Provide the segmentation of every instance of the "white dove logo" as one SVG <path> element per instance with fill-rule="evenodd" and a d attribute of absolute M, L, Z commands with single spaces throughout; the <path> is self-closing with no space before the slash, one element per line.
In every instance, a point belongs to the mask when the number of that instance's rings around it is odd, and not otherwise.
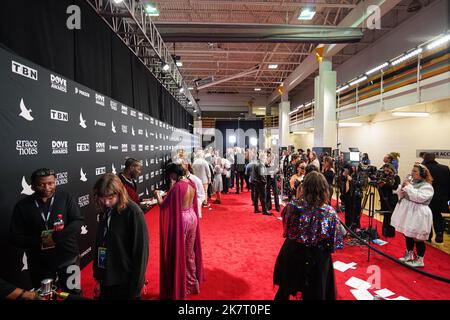
<path fill-rule="evenodd" d="M 84 182 L 88 181 L 87 180 L 86 175 L 83 171 L 82 167 L 80 170 L 80 180 Z"/>
<path fill-rule="evenodd" d="M 27 182 L 24 176 L 23 175 L 22 181 L 22 185 L 23 191 L 22 189 L 21 194 L 30 195 L 32 195 L 34 192 L 31 187 Z"/>
<path fill-rule="evenodd" d="M 79 234 L 84 235 L 88 233 L 87 225 L 82 225 L 81 228 L 81 233 Z"/>
<path fill-rule="evenodd" d="M 148 161 L 146 158 L 146 166 L 148 167 L 149 166 Z"/>
<path fill-rule="evenodd" d="M 147 188 L 146 189 L 146 195 L 149 195 L 149 192 Z"/>
<path fill-rule="evenodd" d="M 149 131 L 145 130 L 145 135 L 147 139 L 148 137 L 148 132 Z"/>
<path fill-rule="evenodd" d="M 34 119 L 31 115 L 32 110 L 31 109 L 27 109 L 24 103 L 23 99 L 21 99 L 20 103 L 20 107 L 21 113 L 18 115 L 24 118 L 25 120 L 29 121 L 33 121 Z"/>
<path fill-rule="evenodd" d="M 83 116 L 81 112 L 80 114 L 80 121 L 79 125 L 83 128 L 87 128 L 86 122 L 87 121 L 83 119 Z"/>
<path fill-rule="evenodd" d="M 21 271 L 28 270 L 28 265 L 26 253 L 24 252 L 22 260 L 23 266 Z"/>
<path fill-rule="evenodd" d="M 116 128 L 113 121 L 112 122 L 112 132 L 115 133 L 116 133 Z"/>
<path fill-rule="evenodd" d="M 132 135 L 135 136 L 135 131 L 133 125 L 132 128 Z"/>
<path fill-rule="evenodd" d="M 115 176 L 117 173 L 116 174 L 116 169 L 113 163 L 112 165 L 112 172 Z"/>

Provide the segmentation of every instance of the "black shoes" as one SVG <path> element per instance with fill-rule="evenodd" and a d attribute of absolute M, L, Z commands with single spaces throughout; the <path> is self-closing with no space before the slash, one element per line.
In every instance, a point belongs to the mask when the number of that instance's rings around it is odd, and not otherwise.
<path fill-rule="evenodd" d="M 269 216 L 274 215 L 270 212 L 263 212 L 263 215 L 268 215 Z"/>
<path fill-rule="evenodd" d="M 443 233 L 437 233 L 435 238 L 435 242 L 438 243 L 443 243 Z"/>
<path fill-rule="evenodd" d="M 261 211 L 257 209 L 253 212 L 256 213 L 261 213 Z"/>

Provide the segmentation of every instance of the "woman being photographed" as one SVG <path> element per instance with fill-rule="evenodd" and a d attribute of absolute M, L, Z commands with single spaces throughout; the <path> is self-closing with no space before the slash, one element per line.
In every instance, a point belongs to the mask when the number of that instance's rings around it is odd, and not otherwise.
<path fill-rule="evenodd" d="M 172 181 L 172 186 L 163 201 L 159 192 L 156 192 L 157 199 L 160 206 L 160 295 L 161 299 L 170 299 L 177 300 L 184 299 L 188 294 L 199 294 L 199 285 L 203 279 L 203 269 L 200 236 L 197 193 L 195 183 L 185 177 L 185 171 L 181 165 L 172 163 L 167 166 L 166 170 Z"/>
<path fill-rule="evenodd" d="M 287 204 L 282 213 L 283 225 L 283 235 L 286 239 L 277 257 L 274 273 L 274 284 L 279 286 L 274 300 L 288 300 L 291 295 L 295 296 L 298 292 L 302 293 L 302 300 L 332 300 L 336 299 L 334 272 L 331 254 L 337 249 L 343 248 L 342 232 L 337 215 L 333 208 L 327 204 L 329 190 L 327 181 L 321 173 L 314 171 L 305 176 L 302 186 L 302 195 L 300 200 L 295 200 Z"/>
<path fill-rule="evenodd" d="M 404 256 L 398 259 L 412 266 L 417 267 L 424 267 L 425 242 L 428 238 L 431 231 L 432 223 L 432 214 L 431 210 L 428 206 L 433 198 L 434 190 L 431 184 L 433 180 L 429 171 L 423 164 L 415 163 L 411 172 L 411 178 L 405 180 L 397 190 L 399 201 L 396 206 L 392 215 L 391 224 L 398 231 L 405 235 L 406 243 L 406 251 Z M 413 253 L 415 246 L 418 254 Z"/>
<path fill-rule="evenodd" d="M 298 188 L 299 184 L 301 184 L 303 180 L 305 175 L 306 163 L 301 161 L 300 161 L 296 163 L 295 168 L 295 172 L 296 172 L 291 178 L 289 182 L 291 190 L 290 191 L 293 196 L 294 194 L 296 198 L 297 197 L 296 192 Z"/>
<path fill-rule="evenodd" d="M 140 299 L 149 255 L 149 240 L 148 231 L 144 215 L 139 206 L 128 198 L 127 193 L 120 179 L 115 174 L 105 174 L 94 184 L 94 197 L 100 212 L 93 262 L 94 278 L 98 282 L 97 287 L 100 300 L 125 300 Z"/>

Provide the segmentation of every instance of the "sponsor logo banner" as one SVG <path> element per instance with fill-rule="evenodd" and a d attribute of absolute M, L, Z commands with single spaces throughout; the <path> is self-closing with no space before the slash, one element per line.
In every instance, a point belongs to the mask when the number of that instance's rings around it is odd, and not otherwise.
<path fill-rule="evenodd" d="M 50 77 L 51 84 L 51 88 L 67 93 L 67 83 L 66 79 L 62 78 L 62 77 L 51 74 Z"/>
<path fill-rule="evenodd" d="M 102 153 L 106 151 L 105 143 L 103 142 L 96 142 L 96 152 L 98 153 Z"/>
<path fill-rule="evenodd" d="M 89 203 L 89 197 L 90 195 L 88 194 L 86 195 L 80 196 L 78 199 L 78 204 L 80 208 L 87 206 Z"/>
<path fill-rule="evenodd" d="M 16 149 L 21 156 L 24 155 L 37 155 L 38 153 L 38 142 L 35 140 L 17 140 L 16 143 Z"/>
<path fill-rule="evenodd" d="M 33 80 L 37 81 L 38 79 L 38 71 L 34 69 L 19 63 L 15 61 L 12 61 L 12 72 L 20 75 Z"/>
<path fill-rule="evenodd" d="M 121 113 L 125 115 L 128 115 L 128 107 L 127 107 L 123 105 L 121 107 Z"/>
<path fill-rule="evenodd" d="M 122 152 L 128 152 L 128 144 L 122 144 L 121 146 Z"/>
<path fill-rule="evenodd" d="M 53 120 L 55 120 L 67 122 L 69 121 L 69 118 L 68 113 L 56 110 L 51 109 L 50 112 L 50 118 Z"/>
<path fill-rule="evenodd" d="M 77 143 L 77 152 L 89 152 L 90 150 L 90 144 L 88 143 Z"/>
<path fill-rule="evenodd" d="M 63 185 L 68 183 L 68 172 L 59 172 L 61 173 L 56 173 L 56 186 L 58 186 Z"/>
<path fill-rule="evenodd" d="M 78 94 L 83 96 L 87 98 L 90 98 L 90 93 L 87 92 L 82 90 L 82 89 L 77 88 L 79 87 L 75 87 L 75 94 Z"/>
<path fill-rule="evenodd" d="M 103 106 L 105 106 L 105 98 L 104 96 L 97 93 L 95 94 L 96 100 L 96 104 Z"/>
<path fill-rule="evenodd" d="M 68 141 L 52 141 L 52 154 L 68 154 Z"/>
<path fill-rule="evenodd" d="M 106 173 L 106 167 L 98 167 L 100 168 L 96 168 L 96 175 L 99 176 L 97 175 L 102 175 Z"/>

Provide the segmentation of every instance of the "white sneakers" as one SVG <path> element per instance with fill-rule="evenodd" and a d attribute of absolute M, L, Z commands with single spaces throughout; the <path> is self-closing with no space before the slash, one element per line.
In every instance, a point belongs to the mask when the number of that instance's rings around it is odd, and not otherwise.
<path fill-rule="evenodd" d="M 406 262 L 407 264 L 413 267 L 414 267 L 418 268 L 416 267 L 423 268 L 424 266 L 424 259 L 423 257 L 417 256 L 417 258 L 416 259 L 412 261 Z"/>
<path fill-rule="evenodd" d="M 416 258 L 413 252 L 413 251 L 406 251 L 404 256 L 398 259 L 403 262 L 413 267 L 419 267 L 423 268 L 424 266 L 424 257 L 416 256 Z"/>
<path fill-rule="evenodd" d="M 399 261 L 406 262 L 413 261 L 414 259 L 414 255 L 413 251 L 406 251 L 404 256 L 398 259 L 401 260 Z"/>

